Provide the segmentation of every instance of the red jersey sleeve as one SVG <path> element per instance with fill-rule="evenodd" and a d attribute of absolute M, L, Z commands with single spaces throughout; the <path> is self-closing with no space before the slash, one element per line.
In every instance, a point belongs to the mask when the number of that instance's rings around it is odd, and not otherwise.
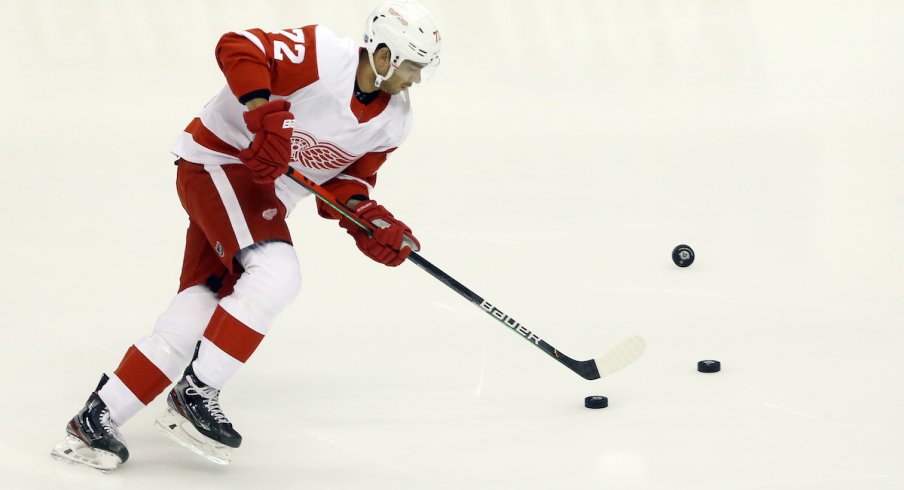
<path fill-rule="evenodd" d="M 356 195 L 369 197 L 369 188 L 376 185 L 377 171 L 387 159 L 388 154 L 395 150 L 395 148 L 386 151 L 367 153 L 353 163 L 337 176 L 324 183 L 322 187 L 328 191 L 341 202 L 345 203 L 350 198 Z M 318 215 L 328 219 L 340 219 L 340 214 L 318 199 L 317 204 Z"/>
<path fill-rule="evenodd" d="M 272 94 L 286 96 L 317 80 L 319 75 L 317 66 L 315 26 L 307 26 L 302 28 L 281 30 L 277 32 L 269 33 L 259 29 L 253 29 L 228 33 L 222 36 L 216 47 L 215 53 L 218 64 L 225 76 L 231 91 L 243 103 L 248 100 L 242 100 L 250 94 Z"/>

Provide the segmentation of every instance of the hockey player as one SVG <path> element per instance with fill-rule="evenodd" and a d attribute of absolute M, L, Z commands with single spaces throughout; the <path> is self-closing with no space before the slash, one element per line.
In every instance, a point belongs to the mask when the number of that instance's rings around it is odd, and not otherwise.
<path fill-rule="evenodd" d="M 366 19 L 363 47 L 318 25 L 273 32 L 253 29 L 225 34 L 216 47 L 216 59 L 227 83 L 180 135 L 173 149 L 177 166 L 177 193 L 189 218 L 179 292 L 158 320 L 152 334 L 134 342 L 113 374 L 105 374 L 83 408 L 68 422 L 66 439 L 53 448 L 52 456 L 110 472 L 130 457 L 118 428 L 175 382 L 166 398 L 168 409 L 157 418 L 157 426 L 178 442 L 217 463 L 226 464 L 243 439 L 219 405 L 219 392 L 256 349 L 278 314 L 296 297 L 301 285 L 301 274 L 286 221 L 287 214 L 308 192 L 284 175 L 291 166 L 341 199 L 359 218 L 377 225 L 372 236 L 319 202 L 318 211 L 324 218 L 334 218 L 353 237 L 358 248 L 369 257 L 388 266 L 398 266 L 419 243 L 407 225 L 369 197 L 378 169 L 407 136 L 413 123 L 407 90 L 439 64 L 440 35 L 428 11 L 414 0 L 391 0 L 377 7 Z"/>

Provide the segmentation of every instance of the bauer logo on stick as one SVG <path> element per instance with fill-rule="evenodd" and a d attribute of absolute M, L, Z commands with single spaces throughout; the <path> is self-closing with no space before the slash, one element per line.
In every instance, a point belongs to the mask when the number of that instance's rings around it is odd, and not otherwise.
<path fill-rule="evenodd" d="M 485 310 L 511 328 L 516 331 L 529 340 L 534 341 L 538 346 L 542 339 L 535 335 L 518 322 L 490 304 L 489 302 L 483 301 L 480 306 Z"/>

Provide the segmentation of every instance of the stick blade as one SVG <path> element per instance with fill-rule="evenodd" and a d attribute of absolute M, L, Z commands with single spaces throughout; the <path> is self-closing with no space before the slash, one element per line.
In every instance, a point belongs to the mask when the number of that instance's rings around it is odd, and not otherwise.
<path fill-rule="evenodd" d="M 644 353 L 646 346 L 645 339 L 636 335 L 625 340 L 605 354 L 595 359 L 596 366 L 599 371 L 600 376 L 607 376 L 625 367 L 633 362 L 637 359 Z"/>

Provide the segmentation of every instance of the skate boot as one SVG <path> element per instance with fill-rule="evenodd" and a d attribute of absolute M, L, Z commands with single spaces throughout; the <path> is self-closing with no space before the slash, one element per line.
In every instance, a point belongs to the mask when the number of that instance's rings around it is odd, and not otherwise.
<path fill-rule="evenodd" d="M 190 365 L 186 370 L 183 378 L 176 384 L 167 397 L 168 410 L 157 417 L 156 423 L 157 427 L 178 443 L 213 462 L 225 465 L 231 461 L 231 450 L 240 446 L 242 438 L 223 413 L 219 405 L 219 390 L 206 385 L 197 378 Z"/>
<path fill-rule="evenodd" d="M 107 376 L 103 375 L 97 388 L 90 396 L 84 407 L 71 419 L 67 426 L 67 438 L 55 446 L 50 454 L 56 459 L 70 463 L 85 465 L 105 473 L 115 470 L 119 465 L 127 461 L 129 454 L 124 441 L 115 423 L 111 420 L 110 411 L 97 393 L 107 380 Z"/>

